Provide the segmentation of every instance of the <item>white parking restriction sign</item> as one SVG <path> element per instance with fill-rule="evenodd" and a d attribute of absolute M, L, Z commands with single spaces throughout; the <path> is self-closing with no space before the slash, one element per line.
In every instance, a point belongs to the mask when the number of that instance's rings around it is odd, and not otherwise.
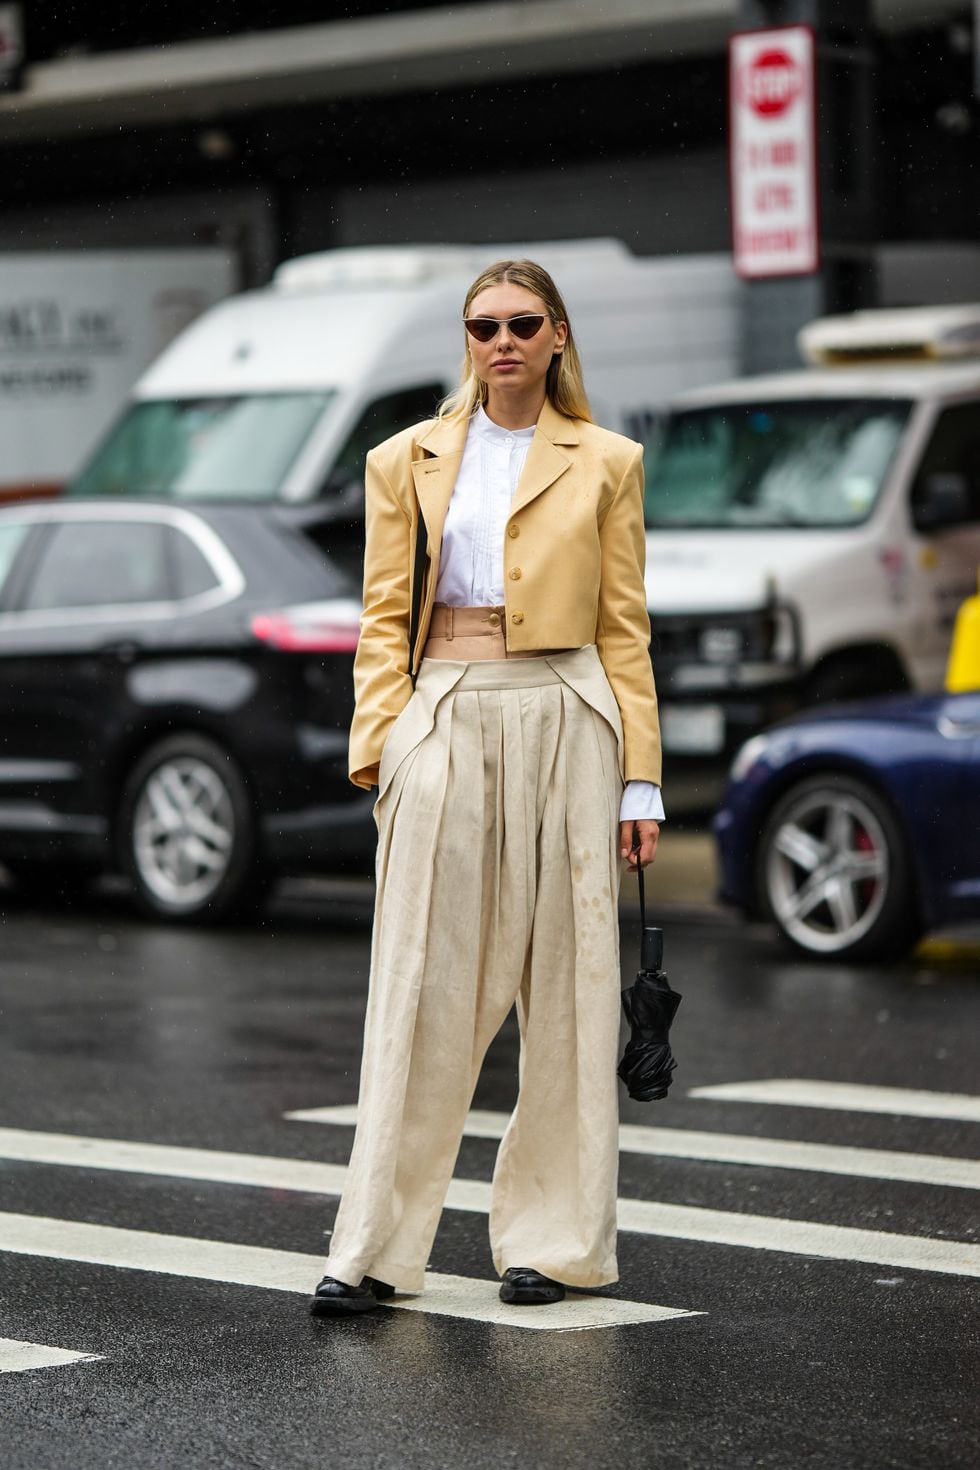
<path fill-rule="evenodd" d="M 729 140 L 734 264 L 740 276 L 751 278 L 813 273 L 819 266 L 816 159 L 814 35 L 807 25 L 733 34 L 729 43 Z"/>

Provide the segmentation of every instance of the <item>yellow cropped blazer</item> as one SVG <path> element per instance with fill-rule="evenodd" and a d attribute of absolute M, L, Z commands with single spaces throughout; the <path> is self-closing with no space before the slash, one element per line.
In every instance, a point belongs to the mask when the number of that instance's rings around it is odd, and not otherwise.
<path fill-rule="evenodd" d="M 505 535 L 505 629 L 508 648 L 515 651 L 552 650 L 595 644 L 619 708 L 623 726 L 625 778 L 661 782 L 661 753 L 657 703 L 649 651 L 650 629 L 645 596 L 642 450 L 632 441 L 585 421 L 566 418 L 545 402 L 512 503 Z M 390 729 L 412 694 L 411 670 L 417 670 L 427 636 L 438 575 L 443 525 L 465 447 L 467 421 L 430 420 L 395 435 L 368 454 L 366 473 L 366 538 L 361 633 L 354 666 L 356 706 L 349 742 L 350 780 L 365 789 L 377 784 L 380 756 Z M 410 664 L 408 644 L 412 575 L 420 506 L 428 539 L 419 634 Z"/>

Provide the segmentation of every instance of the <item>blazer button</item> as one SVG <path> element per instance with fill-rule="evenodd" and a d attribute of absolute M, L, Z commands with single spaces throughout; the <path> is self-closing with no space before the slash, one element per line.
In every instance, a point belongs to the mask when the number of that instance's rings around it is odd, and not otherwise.
<path fill-rule="evenodd" d="M 522 624 L 524 620 L 524 616 L 523 612 L 515 612 L 512 616 L 512 623 L 516 625 Z"/>
<path fill-rule="evenodd" d="M 519 567 L 511 570 L 509 574 L 510 579 L 516 581 L 521 579 L 522 573 Z"/>
<path fill-rule="evenodd" d="M 512 524 L 508 527 L 508 531 L 507 533 L 510 538 L 515 539 L 520 536 L 520 527 L 516 524 Z"/>

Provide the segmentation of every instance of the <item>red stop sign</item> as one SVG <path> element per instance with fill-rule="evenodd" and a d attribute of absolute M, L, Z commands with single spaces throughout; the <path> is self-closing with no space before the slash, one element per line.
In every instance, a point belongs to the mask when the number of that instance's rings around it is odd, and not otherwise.
<path fill-rule="evenodd" d="M 782 115 L 800 95 L 803 81 L 801 69 L 790 54 L 782 49 L 770 49 L 759 54 L 743 72 L 744 101 L 760 116 L 775 117 Z"/>

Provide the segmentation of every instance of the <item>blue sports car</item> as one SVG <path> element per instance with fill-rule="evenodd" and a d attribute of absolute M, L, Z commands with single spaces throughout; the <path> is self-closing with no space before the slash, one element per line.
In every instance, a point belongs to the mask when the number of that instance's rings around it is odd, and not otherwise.
<path fill-rule="evenodd" d="M 722 897 L 749 914 L 771 919 L 790 946 L 811 956 L 842 960 L 878 958 L 905 952 L 929 929 L 980 917 L 980 692 L 926 696 L 904 695 L 814 709 L 751 739 L 737 755 L 714 827 L 720 851 Z"/>

